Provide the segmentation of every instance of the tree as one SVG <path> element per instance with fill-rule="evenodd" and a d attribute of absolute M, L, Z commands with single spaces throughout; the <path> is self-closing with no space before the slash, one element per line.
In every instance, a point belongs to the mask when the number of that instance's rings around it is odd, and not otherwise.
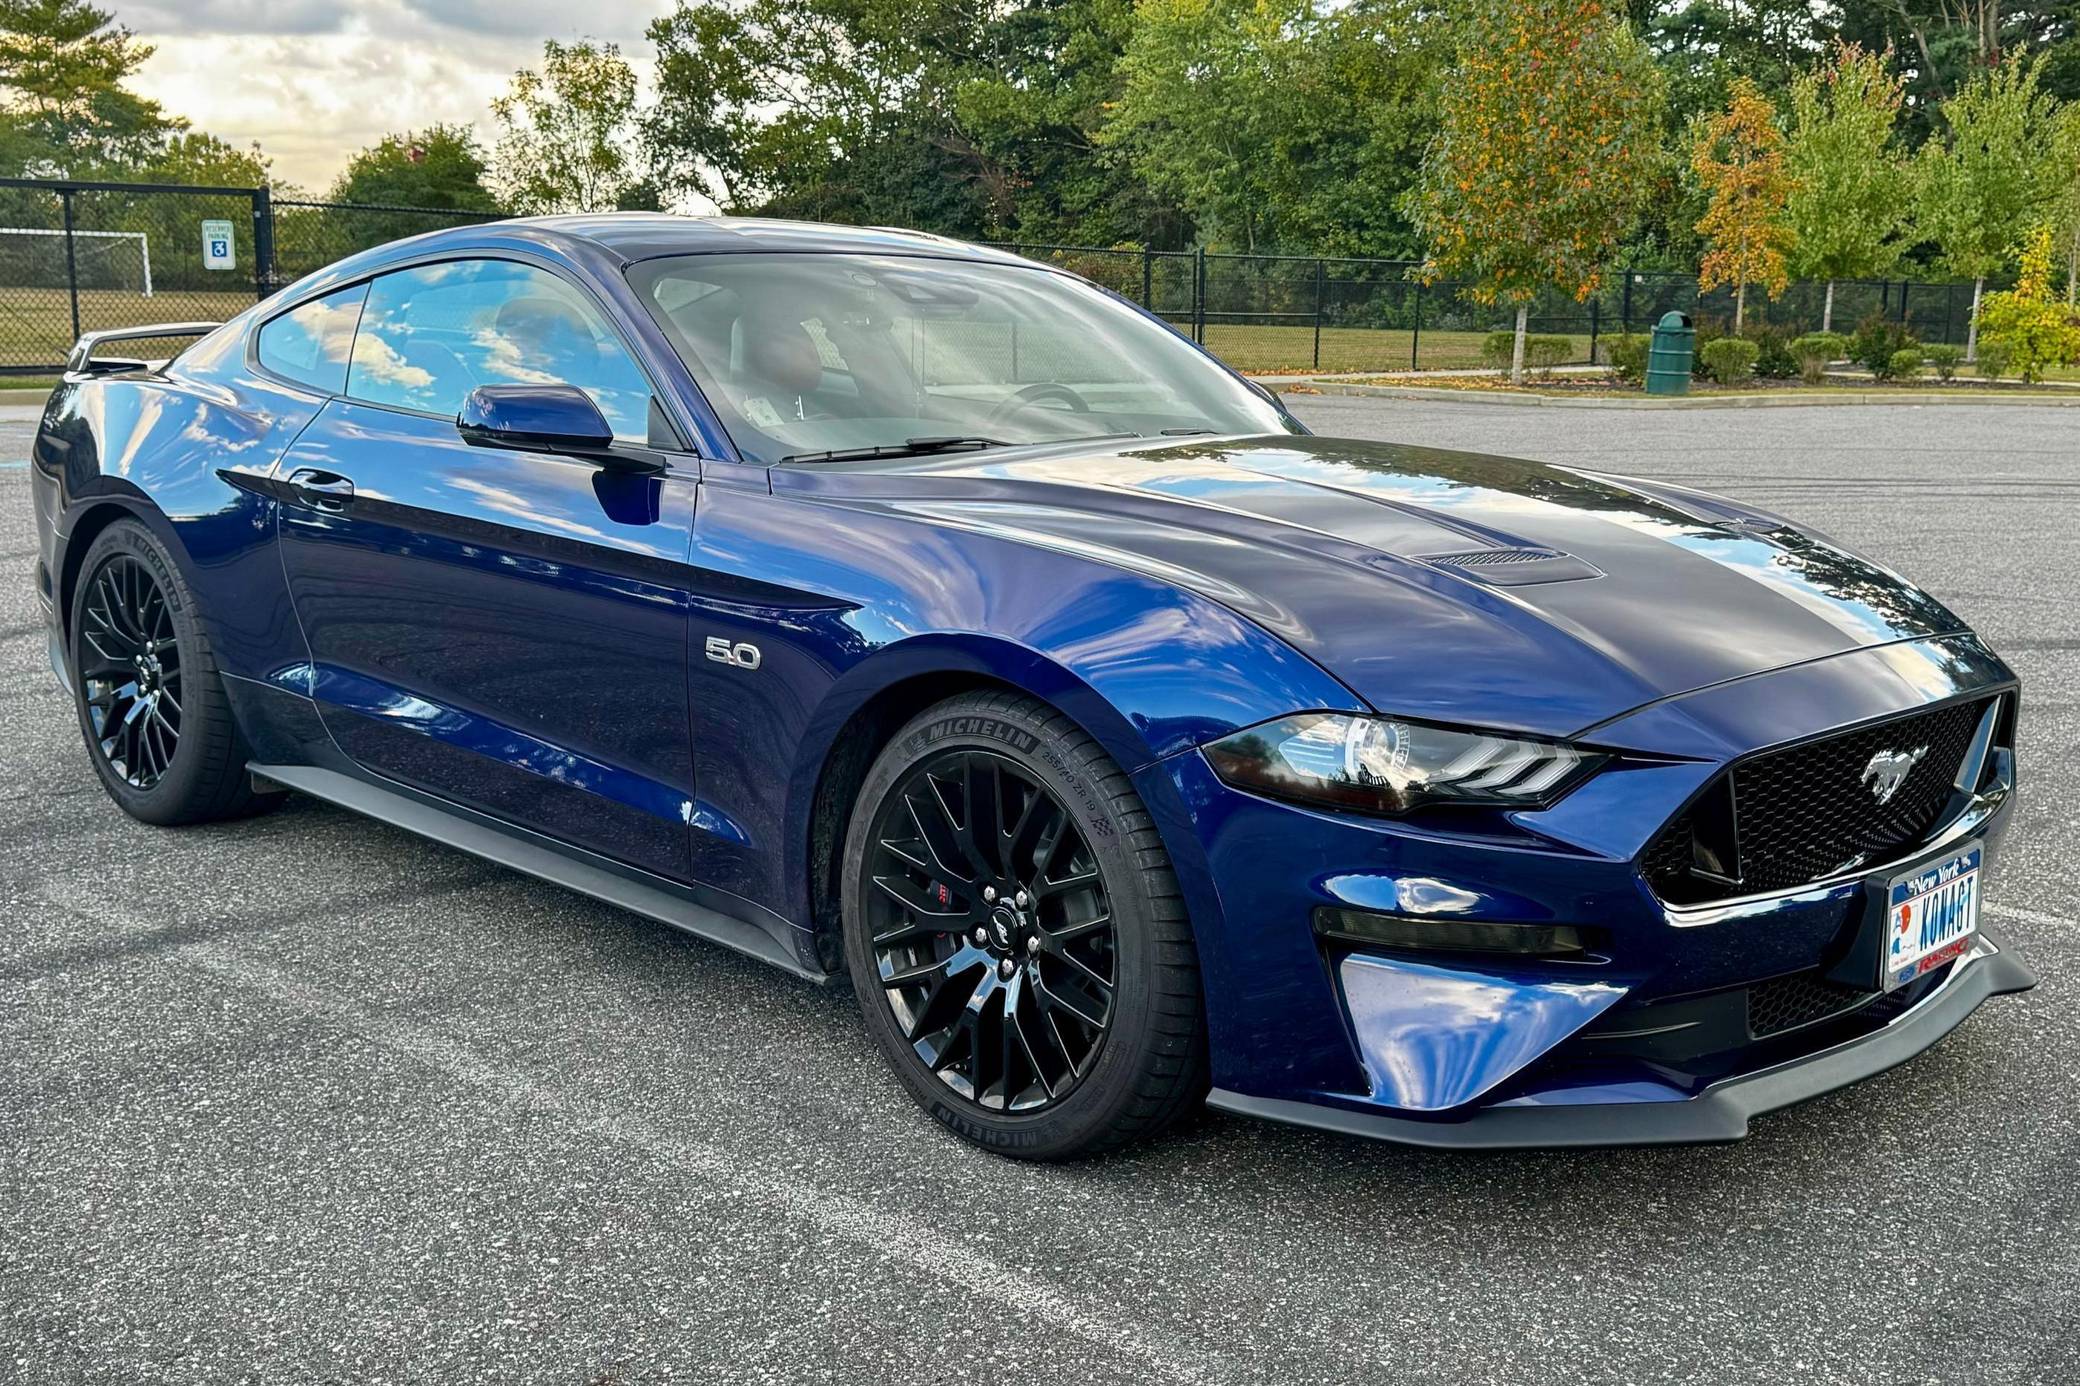
<path fill-rule="evenodd" d="M 472 132 L 467 126 L 435 124 L 423 130 L 386 135 L 377 143 L 354 154 L 327 194 L 329 201 L 492 213 L 501 210 L 483 182 L 487 164 Z"/>
<path fill-rule="evenodd" d="M 1592 0 L 1474 0 L 1463 20 L 1458 60 L 1443 85 L 1439 128 L 1425 153 L 1418 185 L 1407 203 L 1430 251 L 1423 273 L 1471 280 L 1467 294 L 1482 303 L 1508 302 L 1517 308 L 1510 378 L 1521 383 L 1530 300 L 1549 285 L 1584 300 L 1599 287 L 1602 265 L 1633 223 L 1655 156 L 1664 89 L 1643 43 Z"/>
<path fill-rule="evenodd" d="M 113 15 L 80 0 L 0 0 L 0 162 L 0 171 L 15 175 L 60 176 L 93 173 L 142 162 L 183 126 L 153 102 L 125 90 L 123 85 L 154 51 L 113 20 Z"/>
<path fill-rule="evenodd" d="M 2050 190 L 2048 211 L 2049 225 L 2065 265 L 2065 298 L 2068 306 L 2080 301 L 2080 104 L 2068 104 L 2059 111 L 2050 145 L 2050 157 L 2045 171 Z"/>
<path fill-rule="evenodd" d="M 1790 183 L 1785 215 L 1793 240 L 1791 272 L 1827 281 L 1821 331 L 1832 331 L 1836 280 L 1879 277 L 1889 272 L 1905 249 L 1899 237 L 1910 211 L 1910 172 L 1893 139 L 1904 82 L 1889 72 L 1884 56 L 1840 43 L 1827 64 L 1797 76 L 1792 85 L 1793 128 L 1783 159 Z"/>
<path fill-rule="evenodd" d="M 1010 191 L 1007 179 L 956 132 L 947 114 L 950 84 L 977 49 L 984 11 L 947 3 L 904 4 L 901 0 L 752 0 L 742 5 L 707 0 L 686 5 L 652 24 L 649 34 L 658 51 L 658 101 L 644 121 L 644 148 L 660 178 L 671 190 L 698 193 L 726 209 L 834 220 L 883 221 L 972 234 L 980 229 L 984 203 Z"/>
<path fill-rule="evenodd" d="M 1942 267 L 1975 283 L 1966 358 L 1976 361 L 1979 315 L 1986 277 L 2006 263 L 2021 230 L 2036 220 L 2043 208 L 2042 150 L 2050 129 L 2053 101 L 2037 87 L 2041 60 L 2011 61 L 1978 73 L 1939 108 L 1944 134 L 1923 147 L 1920 159 L 1922 229 L 1938 245 Z"/>
<path fill-rule="evenodd" d="M 615 44 L 561 43 L 552 39 L 544 42 L 542 70 L 524 69 L 516 73 L 508 92 L 491 103 L 501 131 L 490 162 L 493 178 L 507 203 L 522 214 L 612 211 L 623 186 L 632 180 L 630 151 L 634 129 L 636 78 Z"/>
<path fill-rule="evenodd" d="M 1699 288 L 1706 291 L 1724 282 L 1736 286 L 1734 332 L 1739 335 L 1744 325 L 1745 291 L 1750 282 L 1762 285 L 1772 298 L 1788 284 L 1787 255 L 1793 240 L 1784 216 L 1792 181 L 1785 169 L 1784 138 L 1772 108 L 1751 78 L 1736 79 L 1726 111 L 1699 123 L 1692 149 L 1692 169 L 1711 201 L 1696 227 L 1707 243 L 1699 268 Z"/>
<path fill-rule="evenodd" d="M 1148 186 L 1188 210 L 1206 239 L 1246 252 L 1286 249 L 1405 256 L 1415 243 L 1400 202 L 1432 122 L 1431 80 L 1440 64 L 1433 21 L 1407 4 L 1331 5 L 1315 0 L 1149 0 L 1136 9 L 1131 39 L 1118 67 L 1124 83 L 1101 142 L 1124 151 Z"/>
<path fill-rule="evenodd" d="M 954 0 L 684 0 L 648 31 L 658 53 L 658 99 L 643 120 L 644 153 L 668 195 L 698 196 L 734 210 L 913 226 L 955 234 L 1108 244 L 1167 233 L 1174 222 L 1119 157 L 1094 138 L 1120 85 L 1114 69 L 1134 22 L 1132 0 L 1057 0 L 1043 4 L 977 6 Z"/>
<path fill-rule="evenodd" d="M 2040 379 L 2045 367 L 2080 362 L 2080 316 L 2069 306 L 2054 301 L 2050 286 L 2054 239 L 2048 227 L 2040 226 L 2028 236 L 2021 253 L 2021 270 L 2015 290 L 1986 296 L 1982 312 L 1987 342 L 2000 344 L 2026 384 Z"/>

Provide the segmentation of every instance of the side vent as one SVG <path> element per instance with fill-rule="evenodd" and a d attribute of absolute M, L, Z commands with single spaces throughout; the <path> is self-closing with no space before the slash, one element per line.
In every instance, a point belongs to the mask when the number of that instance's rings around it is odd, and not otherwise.
<path fill-rule="evenodd" d="M 1471 580 L 1497 586 L 1529 585 L 1592 579 L 1605 575 L 1600 569 L 1575 556 L 1550 549 L 1533 547 L 1496 547 L 1459 553 L 1417 556 L 1418 561 Z"/>

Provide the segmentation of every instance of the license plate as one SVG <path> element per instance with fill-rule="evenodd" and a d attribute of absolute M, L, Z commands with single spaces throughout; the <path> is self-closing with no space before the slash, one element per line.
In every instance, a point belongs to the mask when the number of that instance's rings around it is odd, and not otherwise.
<path fill-rule="evenodd" d="M 1892 990 L 1962 955 L 1977 927 L 1983 848 L 1975 844 L 1947 858 L 1893 879 L 1890 886 L 1880 974 L 1883 989 Z"/>

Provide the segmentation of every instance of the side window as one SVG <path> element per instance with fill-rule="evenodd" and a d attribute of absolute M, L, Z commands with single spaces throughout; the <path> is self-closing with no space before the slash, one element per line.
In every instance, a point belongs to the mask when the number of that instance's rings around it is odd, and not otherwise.
<path fill-rule="evenodd" d="M 453 416 L 471 389 L 488 384 L 570 384 L 586 392 L 602 410 L 617 439 L 641 443 L 649 438 L 651 389 L 611 328 L 581 293 L 550 273 L 509 261 L 467 260 L 424 265 L 375 279 L 354 342 L 346 394 L 360 401 Z"/>
<path fill-rule="evenodd" d="M 359 284 L 303 305 L 265 324 L 258 333 L 257 353 L 260 364 L 276 374 L 330 394 L 342 393 L 346 382 L 350 350 L 368 286 Z"/>

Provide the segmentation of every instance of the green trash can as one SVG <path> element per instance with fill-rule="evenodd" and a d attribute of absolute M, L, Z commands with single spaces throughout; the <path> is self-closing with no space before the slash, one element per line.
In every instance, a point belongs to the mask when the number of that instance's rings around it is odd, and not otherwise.
<path fill-rule="evenodd" d="M 1663 316 L 1652 330 L 1645 381 L 1645 392 L 1650 395 L 1679 396 L 1687 393 L 1692 377 L 1695 332 L 1688 314 L 1672 311 Z"/>

